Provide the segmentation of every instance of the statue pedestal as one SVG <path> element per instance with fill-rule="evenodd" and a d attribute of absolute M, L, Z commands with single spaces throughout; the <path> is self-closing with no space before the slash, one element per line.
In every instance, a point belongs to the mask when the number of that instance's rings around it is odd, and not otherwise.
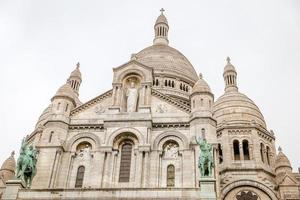
<path fill-rule="evenodd" d="M 218 199 L 216 197 L 216 180 L 214 178 L 210 177 L 201 177 L 199 181 L 200 191 L 200 199 L 203 200 L 214 200 Z"/>
<path fill-rule="evenodd" d="M 6 187 L 2 197 L 2 200 L 16 200 L 18 196 L 19 189 L 24 189 L 25 187 L 25 185 L 23 181 L 15 178 L 16 179 L 8 180 L 6 183 Z"/>

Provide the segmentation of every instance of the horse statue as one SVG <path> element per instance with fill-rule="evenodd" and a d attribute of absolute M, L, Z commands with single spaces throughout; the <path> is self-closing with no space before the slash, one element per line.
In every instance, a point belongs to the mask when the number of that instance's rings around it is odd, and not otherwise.
<path fill-rule="evenodd" d="M 32 180 L 36 173 L 37 152 L 37 151 L 32 145 L 28 145 L 28 144 L 25 138 L 22 141 L 22 143 L 20 151 L 20 155 L 17 161 L 17 176 L 15 176 L 23 181 L 24 181 L 26 188 L 28 188 L 31 186 Z"/>
<path fill-rule="evenodd" d="M 204 138 L 198 138 L 198 140 L 196 136 L 196 141 L 200 148 L 200 154 L 199 159 L 198 166 L 200 170 L 201 176 L 204 177 L 206 176 L 211 177 L 212 175 L 212 169 L 214 166 L 214 164 L 212 152 L 212 145 L 206 142 L 208 141 Z"/>

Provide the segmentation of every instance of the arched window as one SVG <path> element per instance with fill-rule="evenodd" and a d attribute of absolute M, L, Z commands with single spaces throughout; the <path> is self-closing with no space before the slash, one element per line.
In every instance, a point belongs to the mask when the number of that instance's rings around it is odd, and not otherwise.
<path fill-rule="evenodd" d="M 76 180 L 75 184 L 75 188 L 81 188 L 83 185 L 83 181 L 84 177 L 85 167 L 83 166 L 79 166 L 77 172 Z"/>
<path fill-rule="evenodd" d="M 57 106 L 57 110 L 61 109 L 60 108 L 61 103 L 58 103 Z"/>
<path fill-rule="evenodd" d="M 264 145 L 262 142 L 260 145 L 260 149 L 261 159 L 263 163 L 265 162 L 264 157 L 264 152 L 265 150 Z"/>
<path fill-rule="evenodd" d="M 157 78 L 156 80 L 156 86 L 160 85 L 159 84 L 159 82 Z"/>
<path fill-rule="evenodd" d="M 244 160 L 250 160 L 249 148 L 249 144 L 247 140 L 243 140 L 242 146 L 243 145 Z"/>
<path fill-rule="evenodd" d="M 201 99 L 200 102 L 200 106 L 203 107 L 203 99 Z"/>
<path fill-rule="evenodd" d="M 52 130 L 50 133 L 48 142 L 50 143 L 52 140 L 52 139 L 54 132 Z"/>
<path fill-rule="evenodd" d="M 221 144 L 219 142 L 218 147 L 219 161 L 220 165 L 223 161 L 223 156 Z"/>
<path fill-rule="evenodd" d="M 66 104 L 65 111 L 66 113 L 68 110 L 69 104 Z"/>
<path fill-rule="evenodd" d="M 234 140 L 233 145 L 234 156 L 234 160 L 240 160 L 240 154 L 239 145 L 239 141 L 238 140 Z"/>
<path fill-rule="evenodd" d="M 131 159 L 132 151 L 132 144 L 128 142 L 127 142 L 122 146 L 121 151 L 121 158 L 120 169 L 119 178 L 119 182 L 129 182 L 130 178 Z"/>
<path fill-rule="evenodd" d="M 175 84 L 173 80 L 172 82 L 172 88 L 176 87 L 175 86 Z"/>
<path fill-rule="evenodd" d="M 182 83 L 180 83 L 180 90 L 182 90 Z"/>
<path fill-rule="evenodd" d="M 186 92 L 190 91 L 189 90 L 188 86 L 186 86 Z"/>
<path fill-rule="evenodd" d="M 168 84 L 168 86 L 171 87 L 171 81 L 169 79 Z"/>
<path fill-rule="evenodd" d="M 267 164 L 270 165 L 270 149 L 268 145 L 266 148 L 266 150 Z"/>
<path fill-rule="evenodd" d="M 174 187 L 175 185 L 175 169 L 174 165 L 168 165 L 167 170 L 167 187 Z"/>
<path fill-rule="evenodd" d="M 165 86 L 169 85 L 168 84 L 168 81 L 166 79 L 165 81 Z"/>

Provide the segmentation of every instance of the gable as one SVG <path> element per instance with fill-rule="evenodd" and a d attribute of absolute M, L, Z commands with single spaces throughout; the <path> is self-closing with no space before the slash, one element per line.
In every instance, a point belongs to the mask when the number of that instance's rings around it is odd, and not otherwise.
<path fill-rule="evenodd" d="M 295 178 L 288 174 L 286 174 L 282 180 L 280 184 L 281 185 L 298 185 L 298 183 L 295 179 Z"/>
<path fill-rule="evenodd" d="M 101 115 L 105 113 L 110 105 L 111 105 L 112 99 L 112 90 L 108 90 L 110 91 L 104 93 L 93 99 L 72 110 L 71 114 L 71 118 L 74 119 L 84 119 L 91 118 L 89 119 L 101 118 Z"/>

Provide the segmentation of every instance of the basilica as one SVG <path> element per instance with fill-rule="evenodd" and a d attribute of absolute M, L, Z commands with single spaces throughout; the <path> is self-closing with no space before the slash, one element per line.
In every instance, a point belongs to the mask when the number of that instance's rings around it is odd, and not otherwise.
<path fill-rule="evenodd" d="M 169 45 L 168 35 L 170 26 L 162 10 L 155 23 L 153 44 L 132 55 L 129 61 L 113 69 L 112 89 L 105 91 L 98 91 L 100 95 L 84 103 L 79 100 L 80 86 L 83 80 L 79 63 L 66 81 L 57 91 L 37 121 L 34 131 L 26 137 L 26 141 L 37 150 L 36 173 L 29 188 L 16 177 L 16 162 L 13 153 L 3 164 L 0 170 L 0 199 L 8 200 L 48 200 L 52 199 L 71 200 L 102 200 L 141 199 L 214 200 L 300 200 L 300 174 L 292 172 L 291 164 L 281 149 L 275 150 L 275 136 L 273 130 L 268 130 L 263 115 L 256 104 L 238 88 L 237 68 L 233 65 L 234 61 L 228 57 L 224 63 L 224 94 L 216 98 L 202 74 L 196 72 L 193 66 L 181 52 Z M 208 175 L 200 171 L 201 152 L 199 143 L 199 139 L 207 141 L 212 149 L 212 161 L 210 165 L 212 170 Z"/>

